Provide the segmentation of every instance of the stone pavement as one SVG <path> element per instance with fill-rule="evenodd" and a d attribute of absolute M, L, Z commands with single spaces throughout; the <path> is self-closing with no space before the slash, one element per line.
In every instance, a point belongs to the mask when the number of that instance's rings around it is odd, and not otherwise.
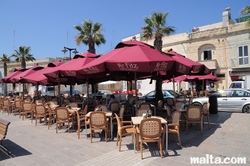
<path fill-rule="evenodd" d="M 94 138 L 92 144 L 86 137 L 84 129 L 81 133 L 81 138 L 78 140 L 76 132 L 67 133 L 65 129 L 60 130 L 57 135 L 55 131 L 55 124 L 49 131 L 46 125 L 38 123 L 37 126 L 28 119 L 22 120 L 17 116 L 4 114 L 0 113 L 0 118 L 7 120 L 11 122 L 6 139 L 2 142 L 11 152 L 10 156 L 6 154 L 2 147 L 0 150 L 0 166 L 31 166 L 35 165 L 58 166 L 82 166 L 95 165 L 102 166 L 111 165 L 130 166 L 143 165 L 156 166 L 171 165 L 176 166 L 191 165 L 190 161 L 190 157 L 205 157 L 207 154 L 222 158 L 229 157 L 247 157 L 247 165 L 250 165 L 250 114 L 234 113 L 228 113 L 220 112 L 216 115 L 211 115 L 211 129 L 205 124 L 202 136 L 195 126 L 189 127 L 189 134 L 187 135 L 182 127 L 181 137 L 183 148 L 181 149 L 177 143 L 177 136 L 174 141 L 172 135 L 169 135 L 169 147 L 167 153 L 164 149 L 164 157 L 160 159 L 158 150 L 156 150 L 157 144 L 151 144 L 143 150 L 144 159 L 140 160 L 140 153 L 133 151 L 132 137 L 123 137 L 122 151 L 118 153 L 118 148 L 115 141 L 110 141 L 106 143 L 105 141 L 100 141 L 100 138 Z"/>

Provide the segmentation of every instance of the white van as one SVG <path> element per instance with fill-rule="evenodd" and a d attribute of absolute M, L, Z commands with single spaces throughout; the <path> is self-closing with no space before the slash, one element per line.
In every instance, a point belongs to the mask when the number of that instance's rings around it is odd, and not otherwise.
<path fill-rule="evenodd" d="M 38 90 L 41 90 L 41 95 L 44 96 L 55 96 L 55 87 L 53 86 L 42 86 L 41 89 Z"/>

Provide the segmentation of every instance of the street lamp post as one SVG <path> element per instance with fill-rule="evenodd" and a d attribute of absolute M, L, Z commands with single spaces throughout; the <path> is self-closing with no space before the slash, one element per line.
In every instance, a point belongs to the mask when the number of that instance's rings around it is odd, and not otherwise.
<path fill-rule="evenodd" d="M 76 50 L 76 48 L 69 48 L 69 47 L 64 47 L 64 49 L 61 51 L 64 52 L 64 54 L 69 50 L 69 57 L 71 61 L 72 58 L 71 58 L 71 51 L 73 51 L 73 53 L 75 53 L 75 54 L 79 52 Z M 70 85 L 70 95 L 72 96 L 72 85 Z M 74 51 L 73 50 L 74 50 Z"/>

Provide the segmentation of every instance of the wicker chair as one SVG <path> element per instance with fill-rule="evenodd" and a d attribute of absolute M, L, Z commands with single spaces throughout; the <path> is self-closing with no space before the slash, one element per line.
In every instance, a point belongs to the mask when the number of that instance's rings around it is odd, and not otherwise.
<path fill-rule="evenodd" d="M 11 115 L 12 109 L 12 102 L 11 104 L 10 99 L 6 98 L 4 98 L 3 101 L 3 112 L 7 112 L 9 116 L 10 113 Z"/>
<path fill-rule="evenodd" d="M 186 132 L 188 135 L 188 127 L 190 123 L 196 123 L 197 125 L 199 124 L 200 126 L 200 130 L 202 135 L 202 119 L 203 119 L 202 115 L 202 111 L 200 106 L 189 106 L 186 112 Z"/>
<path fill-rule="evenodd" d="M 120 121 L 123 121 L 124 114 L 125 108 L 124 104 L 120 109 L 119 114 L 118 116 Z M 114 116 L 113 120 L 112 118 L 112 123 L 113 125 L 116 124 L 118 125 L 118 121 L 116 116 Z M 131 123 L 133 122 L 130 121 L 125 121 Z M 115 114 L 117 115 L 116 112 Z"/>
<path fill-rule="evenodd" d="M 20 112 L 20 116 L 22 116 L 22 120 L 24 120 L 24 117 L 27 118 L 29 113 L 32 120 L 33 118 L 33 116 L 32 103 L 28 102 L 23 102 L 22 105 L 22 111 Z"/>
<path fill-rule="evenodd" d="M 175 107 L 175 102 L 173 98 L 166 98 L 166 102 L 168 106 L 170 106 L 171 109 L 174 109 Z"/>
<path fill-rule="evenodd" d="M 143 109 L 151 109 L 151 107 L 150 103 L 142 102 L 141 104 L 140 102 L 138 109 L 142 108 Z"/>
<path fill-rule="evenodd" d="M 134 102 L 136 109 L 139 108 L 139 107 L 141 103 L 145 103 L 145 101 L 143 100 L 136 99 L 138 100 L 134 100 Z"/>
<path fill-rule="evenodd" d="M 85 119 L 87 118 L 85 117 L 87 113 L 88 109 L 88 107 L 86 104 L 83 111 L 77 111 L 77 121 L 78 129 L 77 131 L 78 139 L 80 139 L 80 133 L 81 127 L 85 127 L 85 126 L 90 124 L 90 123 L 89 119 Z"/>
<path fill-rule="evenodd" d="M 139 126 L 139 131 L 136 132 L 140 134 L 140 143 L 141 159 L 143 159 L 143 149 L 142 144 L 145 142 L 158 142 L 158 146 L 160 150 L 160 155 L 162 159 L 162 137 L 161 139 L 162 131 L 161 120 L 156 118 L 147 118 L 142 120 Z M 138 128 L 137 129 L 138 131 Z"/>
<path fill-rule="evenodd" d="M 48 114 L 44 105 L 38 104 L 39 105 L 35 105 L 35 114 L 34 112 L 35 118 L 35 124 L 37 127 L 37 120 L 39 117 L 41 123 L 41 118 L 44 118 L 44 122 L 46 125 L 47 121 L 47 118 Z"/>
<path fill-rule="evenodd" d="M 168 123 L 168 133 L 177 134 L 179 145 L 181 147 L 182 147 L 181 143 L 180 134 L 180 122 L 181 112 L 177 110 L 178 111 L 174 111 L 172 115 L 172 121 L 169 125 Z"/>
<path fill-rule="evenodd" d="M 29 95 L 28 95 L 24 98 L 24 102 L 32 102 L 32 97 Z"/>
<path fill-rule="evenodd" d="M 152 116 L 152 112 L 151 109 L 145 108 L 138 108 L 136 111 L 136 116 L 141 116 L 145 113 L 151 113 Z"/>
<path fill-rule="evenodd" d="M 121 104 L 118 102 L 113 102 L 110 104 L 110 108 L 109 108 L 113 115 L 115 113 L 119 114 L 120 108 L 121 108 Z"/>
<path fill-rule="evenodd" d="M 135 134 L 135 130 L 133 126 L 131 121 L 123 121 L 115 112 L 115 117 L 117 120 L 117 135 L 116 144 L 118 147 L 118 140 L 119 142 L 119 151 L 121 151 L 121 149 L 122 137 L 125 136 L 131 135 Z M 127 125 L 123 126 L 123 124 L 129 124 L 131 125 Z"/>
<path fill-rule="evenodd" d="M 158 114 L 159 112 L 162 117 L 163 104 L 163 100 L 159 100 L 157 103 L 157 107 L 156 108 Z"/>
<path fill-rule="evenodd" d="M 100 110 L 98 111 L 108 112 L 108 107 L 107 106 L 103 104 L 100 104 L 95 107 L 95 111 L 97 111 Z"/>
<path fill-rule="evenodd" d="M 202 107 L 203 121 L 203 127 L 204 125 L 204 119 L 206 119 L 208 124 L 209 129 L 210 129 L 210 125 L 209 110 L 210 104 L 211 103 L 207 102 L 205 103 L 204 103 Z"/>
<path fill-rule="evenodd" d="M 19 100 L 15 100 L 13 104 L 14 107 L 12 112 L 15 117 L 18 113 L 19 114 L 21 107 L 21 101 Z"/>
<path fill-rule="evenodd" d="M 172 121 L 172 109 L 170 107 L 170 105 L 169 107 L 166 103 L 164 106 L 164 110 L 166 111 L 166 119 L 168 123 L 171 123 Z"/>
<path fill-rule="evenodd" d="M 70 118 L 70 114 L 67 108 L 63 107 L 59 107 L 55 109 L 56 121 L 56 133 L 58 133 L 59 125 L 61 125 L 65 123 L 68 123 L 68 132 L 70 132 L 70 122 L 73 120 Z"/>
<path fill-rule="evenodd" d="M 52 110 L 51 105 L 48 105 L 47 109 L 48 111 L 48 129 L 50 129 L 50 126 L 51 128 L 53 122 L 56 120 L 55 111 L 53 111 L 53 108 Z"/>
<path fill-rule="evenodd" d="M 79 107 L 78 106 L 78 103 L 76 102 L 71 102 L 69 103 L 70 107 L 75 108 Z"/>
<path fill-rule="evenodd" d="M 101 111 L 95 111 L 90 114 L 90 140 L 92 144 L 92 135 L 95 130 L 104 130 L 105 132 L 105 139 L 107 143 L 107 138 L 109 130 L 109 125 L 106 115 L 106 113 Z"/>

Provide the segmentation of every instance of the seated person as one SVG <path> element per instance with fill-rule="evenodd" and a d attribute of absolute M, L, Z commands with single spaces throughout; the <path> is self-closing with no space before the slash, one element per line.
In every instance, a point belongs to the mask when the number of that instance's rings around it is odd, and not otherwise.
<path fill-rule="evenodd" d="M 108 108 L 110 111 L 110 107 L 111 103 L 116 102 L 117 102 L 113 93 L 110 97 L 110 99 L 108 104 Z"/>
<path fill-rule="evenodd" d="M 130 106 L 134 105 L 134 98 L 132 94 L 129 94 L 128 96 L 127 105 Z"/>

